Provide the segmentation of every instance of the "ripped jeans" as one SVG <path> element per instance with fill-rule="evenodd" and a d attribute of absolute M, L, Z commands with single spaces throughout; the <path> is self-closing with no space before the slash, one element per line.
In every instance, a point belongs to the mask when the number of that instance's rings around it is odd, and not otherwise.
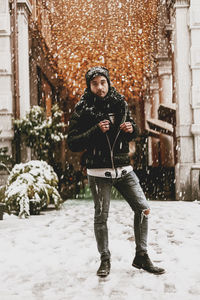
<path fill-rule="evenodd" d="M 107 221 L 109 212 L 111 189 L 113 185 L 121 194 L 128 203 L 134 212 L 134 231 L 136 247 L 136 253 L 147 252 L 148 219 L 148 214 L 144 213 L 150 209 L 147 201 L 139 182 L 139 179 L 133 171 L 120 178 L 111 178 L 97 177 L 88 175 L 89 184 L 93 196 L 95 212 L 94 217 L 94 230 L 97 243 L 97 247 L 101 257 L 101 260 L 110 259 L 110 253 L 108 245 L 108 236 Z"/>

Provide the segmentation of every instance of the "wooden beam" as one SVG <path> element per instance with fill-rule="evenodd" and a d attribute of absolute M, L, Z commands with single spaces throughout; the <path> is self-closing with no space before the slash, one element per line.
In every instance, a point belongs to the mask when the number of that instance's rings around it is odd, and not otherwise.
<path fill-rule="evenodd" d="M 168 135 L 173 136 L 174 132 L 173 126 L 170 124 L 164 121 L 156 119 L 147 119 L 147 122 L 150 128 L 151 129 L 156 131 L 160 133 Z"/>

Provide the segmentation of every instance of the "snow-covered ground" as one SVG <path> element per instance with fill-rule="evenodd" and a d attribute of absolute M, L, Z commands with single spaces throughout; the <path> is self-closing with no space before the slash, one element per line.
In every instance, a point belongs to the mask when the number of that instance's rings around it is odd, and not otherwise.
<path fill-rule="evenodd" d="M 98 278 L 95 273 L 99 265 L 99 256 L 96 249 L 93 230 L 93 204 L 91 200 L 67 200 L 60 211 L 52 211 L 44 212 L 39 216 L 32 216 L 28 219 L 20 219 L 14 216 L 4 215 L 4 220 L 0 222 L 0 300 L 7 300 L 86 300 L 184 300 L 195 300 L 200 299 L 200 208 L 199 202 L 172 202 L 150 201 L 152 210 L 150 219 L 149 242 L 149 254 L 154 263 L 167 269 L 166 274 L 158 276 L 136 269 L 131 266 L 134 255 L 134 240 L 132 227 L 133 219 L 131 210 L 126 202 L 122 200 L 111 201 L 109 224 L 110 249 L 112 254 L 112 265 L 111 274 L 105 279 Z"/>

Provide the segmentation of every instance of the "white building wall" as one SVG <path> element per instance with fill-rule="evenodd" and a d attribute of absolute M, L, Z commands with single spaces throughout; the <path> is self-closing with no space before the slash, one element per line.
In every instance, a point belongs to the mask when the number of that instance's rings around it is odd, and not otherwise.
<path fill-rule="evenodd" d="M 176 0 L 175 7 L 175 69 L 176 91 L 177 115 L 176 113 L 177 124 L 176 128 L 177 148 L 177 163 L 175 168 L 176 180 L 176 200 L 191 200 L 191 182 L 190 175 L 194 157 L 193 148 L 193 138 L 191 133 L 192 115 L 190 99 L 191 87 L 190 51 L 190 33 L 188 24 L 189 10 L 189 0 Z"/>
<path fill-rule="evenodd" d="M 0 139 L 0 147 L 7 146 L 11 154 L 11 142 L 13 138 L 12 122 L 13 112 L 13 101 L 12 78 L 12 65 L 11 42 L 11 35 L 9 5 L 9 0 L 0 0 L 0 132 L 1 130 Z M 30 87 L 29 64 L 29 47 L 28 24 L 28 17 L 31 12 L 31 6 L 29 0 L 17 0 L 18 16 L 18 48 L 19 70 L 19 85 L 20 107 L 20 117 L 23 117 L 30 108 Z"/>
<path fill-rule="evenodd" d="M 8 147 L 8 154 L 12 155 L 12 142 L 14 137 L 12 121 L 14 113 L 13 76 L 13 59 L 11 46 L 12 44 L 11 25 L 10 4 L 13 8 L 13 4 L 8 0 L 0 0 L 0 147 Z M 18 37 L 18 43 L 19 79 L 19 88 L 20 110 L 20 117 L 23 117 L 30 107 L 30 90 L 29 59 L 29 45 L 28 22 L 28 17 L 31 12 L 31 6 L 29 0 L 17 0 L 17 24 L 18 29 L 17 33 Z M 22 152 L 25 160 L 30 159 L 30 151 L 23 148 Z M 3 171 L 0 175 L 0 185 L 4 184 L 7 178 Z"/>
<path fill-rule="evenodd" d="M 190 48 L 191 66 L 192 77 L 191 88 L 191 102 L 193 115 L 192 130 L 193 135 L 194 133 L 195 143 L 195 163 L 200 163 L 199 143 L 200 133 L 200 1 L 191 1 L 189 24 L 191 35 L 191 50 Z"/>
<path fill-rule="evenodd" d="M 13 137 L 12 124 L 12 114 L 13 110 L 12 93 L 12 82 L 11 59 L 11 40 L 10 23 L 9 4 L 9 0 L 1 0 L 0 3 L 0 132 L 1 130 L 0 137 L 0 147 L 8 147 L 10 154 L 11 152 L 11 141 Z"/>
<path fill-rule="evenodd" d="M 176 0 L 175 5 L 175 67 L 176 89 L 177 115 L 177 124 L 176 131 L 178 151 L 178 162 L 176 166 L 176 200 L 194 200 L 200 198 L 200 184 L 199 186 L 200 178 L 200 0 Z"/>
<path fill-rule="evenodd" d="M 192 165 L 191 174 L 192 199 L 200 199 L 200 187 L 199 183 L 200 179 L 200 1 L 196 0 L 190 0 L 189 21 L 189 27 L 191 35 L 190 38 L 191 42 L 190 55 L 190 62 L 192 78 L 191 83 L 191 104 L 193 120 L 192 121 L 191 131 L 193 135 L 194 139 L 194 164 Z"/>

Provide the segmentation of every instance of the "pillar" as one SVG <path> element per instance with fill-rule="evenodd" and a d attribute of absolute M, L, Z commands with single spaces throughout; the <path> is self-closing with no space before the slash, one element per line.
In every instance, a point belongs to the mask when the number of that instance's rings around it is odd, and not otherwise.
<path fill-rule="evenodd" d="M 164 57 L 161 57 L 158 59 L 159 63 L 158 67 L 159 83 L 159 90 L 160 104 L 171 104 L 172 102 L 172 72 L 171 61 Z M 173 137 L 162 134 L 160 136 L 160 143 L 161 161 L 161 165 L 165 167 L 173 167 L 174 165 L 174 154 L 173 141 Z"/>
<path fill-rule="evenodd" d="M 193 162 L 194 155 L 193 150 L 193 138 L 191 133 L 192 115 L 190 100 L 191 73 L 190 66 L 190 34 L 188 24 L 189 0 L 176 0 L 174 8 L 175 8 L 175 37 L 174 41 L 175 51 L 175 69 L 176 91 L 176 99 L 177 105 L 176 118 L 177 124 L 176 128 L 177 146 L 177 162 L 175 167 L 176 187 L 176 200 L 191 200 L 191 169 Z"/>
<path fill-rule="evenodd" d="M 30 74 L 29 67 L 29 33 L 28 31 L 29 15 L 31 12 L 31 6 L 29 1 L 27 0 L 18 0 L 17 2 L 18 14 L 18 45 L 19 67 L 19 79 L 20 101 L 20 116 L 21 118 L 25 116 L 26 112 L 29 111 L 30 107 L 30 79 L 29 72 Z"/>
<path fill-rule="evenodd" d="M 19 71 L 19 86 L 20 108 L 20 118 L 23 118 L 30 109 L 30 81 L 29 58 L 29 31 L 28 27 L 29 21 L 29 16 L 32 10 L 29 0 L 17 0 L 17 10 L 18 18 L 17 16 L 18 26 L 18 49 Z M 31 159 L 31 153 L 30 149 L 26 147 L 22 141 L 21 148 L 21 161 L 27 161 Z"/>
<path fill-rule="evenodd" d="M 154 137 L 150 137 L 149 140 L 149 149 L 151 149 L 150 153 L 148 154 L 152 155 L 149 157 L 149 165 L 151 165 L 153 167 L 158 167 L 160 163 L 160 140 Z M 154 80 L 150 86 L 151 94 L 151 114 L 150 118 L 157 119 L 158 119 L 159 98 L 159 87 L 158 82 Z"/>

